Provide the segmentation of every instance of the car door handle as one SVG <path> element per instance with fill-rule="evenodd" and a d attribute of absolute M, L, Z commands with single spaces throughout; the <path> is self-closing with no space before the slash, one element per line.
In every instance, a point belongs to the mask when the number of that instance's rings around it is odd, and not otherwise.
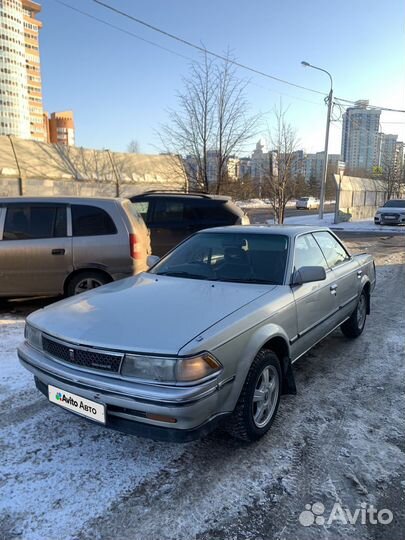
<path fill-rule="evenodd" d="M 330 286 L 330 292 L 332 295 L 336 295 L 337 291 L 337 284 L 334 284 Z"/>
<path fill-rule="evenodd" d="M 358 270 L 357 273 L 357 277 L 360 279 L 362 276 L 363 272 L 362 270 Z"/>
<path fill-rule="evenodd" d="M 51 255 L 64 255 L 65 253 L 65 249 L 53 249 L 51 253 L 53 254 Z"/>

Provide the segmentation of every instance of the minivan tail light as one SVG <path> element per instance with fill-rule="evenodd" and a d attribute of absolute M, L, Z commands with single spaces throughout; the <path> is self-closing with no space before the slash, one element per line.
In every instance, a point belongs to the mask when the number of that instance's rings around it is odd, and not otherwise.
<path fill-rule="evenodd" d="M 141 251 L 141 245 L 138 240 L 136 235 L 131 233 L 129 236 L 130 246 L 130 256 L 134 259 L 136 260 L 141 259 L 142 254 Z"/>

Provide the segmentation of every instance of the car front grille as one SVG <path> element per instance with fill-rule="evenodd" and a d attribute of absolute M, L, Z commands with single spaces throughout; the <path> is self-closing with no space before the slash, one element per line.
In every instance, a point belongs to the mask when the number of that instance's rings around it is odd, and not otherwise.
<path fill-rule="evenodd" d="M 71 347 L 47 337 L 43 336 L 42 338 L 43 350 L 54 357 L 65 362 L 86 368 L 118 373 L 123 355 L 118 354 L 114 355 L 97 351 L 93 351 L 87 348 L 82 348 L 74 346 Z"/>

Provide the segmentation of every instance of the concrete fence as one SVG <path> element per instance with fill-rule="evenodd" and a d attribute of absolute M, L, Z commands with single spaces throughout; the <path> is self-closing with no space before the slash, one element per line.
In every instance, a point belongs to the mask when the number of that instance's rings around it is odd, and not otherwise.
<path fill-rule="evenodd" d="M 33 141 L 1 136 L 0 141 L 0 196 L 16 196 L 20 195 L 33 196 L 129 196 L 153 189 L 166 189 L 183 190 L 187 185 L 187 178 L 180 159 L 176 156 L 166 155 L 148 155 L 111 152 L 107 150 L 94 150 L 41 143 Z"/>

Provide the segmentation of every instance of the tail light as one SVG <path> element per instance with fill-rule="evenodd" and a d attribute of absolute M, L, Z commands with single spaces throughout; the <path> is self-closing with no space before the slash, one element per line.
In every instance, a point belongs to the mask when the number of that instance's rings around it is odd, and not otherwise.
<path fill-rule="evenodd" d="M 138 260 L 142 258 L 141 246 L 140 242 L 138 240 L 136 235 L 131 233 L 129 236 L 130 248 L 130 255 L 133 259 Z"/>

